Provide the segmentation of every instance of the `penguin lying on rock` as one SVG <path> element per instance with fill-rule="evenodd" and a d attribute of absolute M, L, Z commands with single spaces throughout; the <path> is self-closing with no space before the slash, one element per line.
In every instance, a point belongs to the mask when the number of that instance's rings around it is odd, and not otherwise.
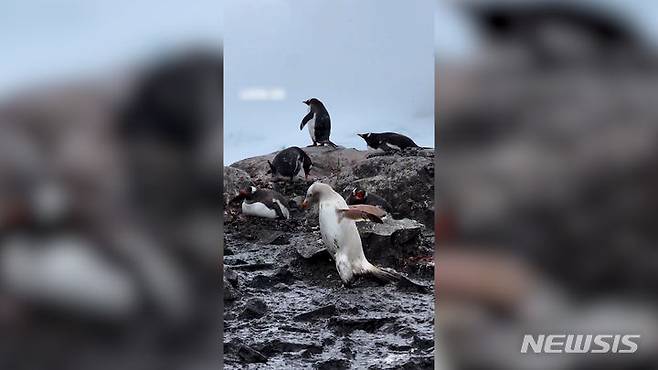
<path fill-rule="evenodd" d="M 300 125 L 300 130 L 302 130 L 305 125 L 308 125 L 309 133 L 313 144 L 309 146 L 314 146 L 328 144 L 334 148 L 338 147 L 330 141 L 331 121 L 328 113 L 322 102 L 315 98 L 312 98 L 302 102 L 308 105 L 310 109 L 308 114 L 303 119 Z"/>
<path fill-rule="evenodd" d="M 301 149 L 299 147 L 293 146 L 280 151 L 274 158 L 272 162 L 268 161 L 269 166 L 270 168 L 267 173 L 272 174 L 273 178 L 284 177 L 289 177 L 292 182 L 295 176 L 303 169 L 305 177 L 307 180 L 312 166 L 312 159 Z"/>
<path fill-rule="evenodd" d="M 279 193 L 268 189 L 258 189 L 253 186 L 245 189 L 241 189 L 238 196 L 231 201 L 243 200 L 242 205 L 242 213 L 246 215 L 274 219 L 289 219 L 289 211 L 287 206 L 291 203 Z"/>
<path fill-rule="evenodd" d="M 374 149 L 381 149 L 387 152 L 399 151 L 411 148 L 429 149 L 431 148 L 420 147 L 410 138 L 401 134 L 390 132 L 386 132 L 382 133 L 370 133 L 356 134 L 365 140 L 368 147 Z"/>
<path fill-rule="evenodd" d="M 354 220 L 365 219 L 381 223 L 381 217 L 385 216 L 385 211 L 378 207 L 367 205 L 360 205 L 348 206 L 345 200 L 327 184 L 317 182 L 310 186 L 301 208 L 307 208 L 312 204 L 317 203 L 319 207 L 319 223 L 323 241 L 329 252 L 335 261 L 337 269 L 342 281 L 346 284 L 350 283 L 356 275 L 371 275 L 380 280 L 388 282 L 400 280 L 400 275 L 389 272 L 373 265 L 367 260 L 364 254 L 361 239 Z"/>
<path fill-rule="evenodd" d="M 351 193 L 347 198 L 346 201 L 348 205 L 355 205 L 362 204 L 376 206 L 381 208 L 385 210 L 386 212 L 391 213 L 392 209 L 391 205 L 383 198 L 375 194 L 368 193 L 366 190 L 359 188 L 354 188 Z"/>

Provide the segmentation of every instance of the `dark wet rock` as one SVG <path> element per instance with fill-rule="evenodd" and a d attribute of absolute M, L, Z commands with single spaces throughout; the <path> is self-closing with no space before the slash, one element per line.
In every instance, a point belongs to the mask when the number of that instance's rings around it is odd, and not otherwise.
<path fill-rule="evenodd" d="M 305 333 L 311 333 L 312 331 L 307 328 L 300 327 L 288 325 L 284 325 L 279 328 L 282 330 L 290 332 Z"/>
<path fill-rule="evenodd" d="M 225 266 L 226 265 L 234 266 L 239 265 L 244 265 L 248 263 L 244 260 L 239 258 L 235 258 L 232 256 L 225 256 L 223 260 Z"/>
<path fill-rule="evenodd" d="M 296 279 L 293 273 L 286 267 L 279 268 L 274 274 L 270 275 L 257 275 L 250 281 L 249 286 L 255 288 L 267 288 L 272 287 L 278 284 L 290 284 Z"/>
<path fill-rule="evenodd" d="M 321 370 L 337 370 L 350 369 L 350 361 L 343 359 L 330 359 L 328 360 L 321 361 L 314 364 L 314 369 Z"/>
<path fill-rule="evenodd" d="M 323 352 L 322 349 L 322 347 L 312 347 L 302 351 L 301 356 L 305 358 L 309 358 L 320 354 Z"/>
<path fill-rule="evenodd" d="M 227 280 L 226 276 L 224 276 L 223 283 L 223 300 L 226 301 L 233 301 L 239 298 L 240 294 L 236 287 Z"/>
<path fill-rule="evenodd" d="M 414 336 L 412 344 L 413 347 L 424 351 L 433 348 L 435 344 L 434 343 L 434 339 L 432 338 L 422 338 L 418 336 Z"/>
<path fill-rule="evenodd" d="M 335 315 L 337 311 L 335 305 L 331 304 L 331 305 L 324 306 L 310 311 L 299 314 L 294 317 L 294 320 L 299 321 L 306 321 Z"/>
<path fill-rule="evenodd" d="M 343 339 L 341 346 L 340 352 L 348 359 L 352 359 L 355 357 L 355 353 L 353 349 L 352 348 L 356 347 L 358 344 L 354 341 L 348 337 L 347 337 Z"/>
<path fill-rule="evenodd" d="M 238 344 L 235 349 L 235 353 L 238 355 L 240 359 L 247 363 L 264 363 L 268 361 L 267 357 L 258 351 L 246 345 L 242 344 Z"/>
<path fill-rule="evenodd" d="M 349 333 L 355 330 L 362 330 L 368 332 L 373 332 L 377 330 L 386 323 L 396 319 L 395 318 L 389 317 L 334 317 L 329 320 L 328 326 L 338 333 Z"/>
<path fill-rule="evenodd" d="M 283 283 L 278 283 L 274 285 L 274 289 L 285 291 L 291 290 L 290 289 L 290 288 L 287 284 Z"/>
<path fill-rule="evenodd" d="M 284 233 L 280 232 L 275 234 L 274 234 L 266 244 L 277 245 L 286 245 L 290 243 L 290 236 Z"/>
<path fill-rule="evenodd" d="M 231 166 L 226 166 L 223 170 L 223 204 L 226 205 L 239 193 L 239 189 L 254 185 L 249 174 L 242 170 Z"/>
<path fill-rule="evenodd" d="M 274 340 L 269 340 L 256 346 L 260 352 L 268 356 L 272 356 L 286 352 L 299 352 L 305 350 L 318 351 L 322 352 L 322 347 L 317 344 L 311 342 L 293 341 L 288 340 L 272 339 Z"/>
<path fill-rule="evenodd" d="M 295 245 L 296 250 L 300 256 L 306 259 L 313 259 L 325 257 L 329 258 L 330 256 L 327 250 L 322 243 L 317 243 L 311 244 L 305 243 Z"/>
<path fill-rule="evenodd" d="M 371 258 L 374 262 L 389 265 L 404 258 L 421 254 L 419 250 L 420 244 L 417 240 L 425 226 L 419 222 L 408 219 L 397 220 L 387 217 L 382 224 L 367 222 L 360 222 L 357 224 L 361 235 L 365 254 Z"/>
<path fill-rule="evenodd" d="M 381 368 L 400 366 L 411 360 L 411 354 L 393 357 L 394 363 L 383 363 L 382 350 L 404 352 L 412 348 L 413 337 L 425 338 L 433 329 L 433 322 L 406 318 L 433 318 L 433 297 L 429 294 L 420 294 L 412 287 L 382 284 L 363 277 L 349 287 L 344 287 L 334 264 L 320 239 L 316 206 L 303 212 L 291 207 L 291 219 L 282 221 L 240 216 L 240 204 L 232 204 L 225 219 L 225 243 L 235 254 L 224 259 L 239 276 L 241 295 L 261 299 L 268 304 L 266 314 L 259 319 L 240 319 L 246 304 L 243 300 L 225 306 L 225 339 L 229 342 L 249 343 L 251 348 L 268 358 L 268 368 L 325 368 L 330 369 L 353 368 L 365 369 L 374 364 L 381 364 Z M 362 182 L 374 185 L 370 192 L 386 197 L 393 195 L 401 197 L 391 204 L 410 204 L 412 215 L 421 215 L 420 208 L 425 207 L 430 213 L 433 206 L 433 194 L 425 194 L 426 198 L 411 193 L 420 192 L 433 168 L 432 158 L 412 153 L 392 154 L 366 160 L 368 152 L 351 149 L 308 148 L 309 154 L 315 162 L 311 176 L 329 184 L 339 192 L 343 190 L 335 184 L 345 185 Z M 392 229 L 378 230 L 379 235 L 367 231 L 362 234 L 367 258 L 382 267 L 395 269 L 420 285 L 427 285 L 431 290 L 434 280 L 431 274 L 417 275 L 412 268 L 415 264 L 433 260 L 432 227 L 422 227 L 423 219 L 397 216 Z M 310 183 L 302 180 L 271 182 L 267 170 L 267 155 L 241 161 L 233 165 L 247 172 L 257 187 L 274 189 L 300 204 Z M 391 179 L 393 186 L 377 176 L 388 176 L 390 166 L 405 167 L 392 170 L 406 173 Z M 242 362 L 236 354 L 228 356 L 232 364 Z M 388 193 L 379 192 L 379 187 L 388 188 Z"/>
<path fill-rule="evenodd" d="M 243 319 L 254 319 L 259 318 L 265 315 L 267 311 L 267 305 L 263 299 L 257 298 L 252 298 L 247 301 L 243 310 L 239 317 Z"/>
<path fill-rule="evenodd" d="M 428 356 L 413 356 L 406 362 L 401 366 L 395 368 L 397 369 L 408 370 L 432 370 L 434 367 L 434 356 L 430 355 Z"/>
<path fill-rule="evenodd" d="M 238 276 L 236 272 L 231 268 L 225 265 L 224 270 L 224 278 L 235 287 L 239 286 L 238 285 Z"/>
<path fill-rule="evenodd" d="M 233 270 L 240 271 L 255 271 L 273 269 L 274 265 L 270 263 L 255 263 L 249 264 L 242 260 L 239 260 L 240 264 L 234 264 L 231 266 Z"/>

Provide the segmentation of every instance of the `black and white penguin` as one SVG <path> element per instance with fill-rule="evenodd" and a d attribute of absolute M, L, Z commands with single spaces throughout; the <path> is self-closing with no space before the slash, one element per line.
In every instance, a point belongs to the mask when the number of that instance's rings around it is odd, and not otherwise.
<path fill-rule="evenodd" d="M 330 141 L 331 122 L 329 114 L 322 102 L 315 98 L 312 98 L 302 102 L 309 106 L 309 112 L 303 119 L 300 125 L 300 130 L 302 130 L 304 126 L 308 124 L 309 134 L 314 146 L 327 144 L 335 148 L 337 146 Z"/>
<path fill-rule="evenodd" d="M 391 213 L 392 209 L 391 205 L 383 198 L 375 194 L 369 193 L 366 190 L 358 188 L 354 188 L 351 193 L 347 198 L 346 201 L 348 205 L 352 205 L 363 204 L 375 206 L 379 207 L 385 210 L 386 212 Z"/>
<path fill-rule="evenodd" d="M 312 166 L 312 159 L 301 149 L 299 147 L 293 146 L 280 151 L 274 158 L 272 162 L 268 161 L 270 169 L 267 173 L 272 173 L 273 178 L 284 177 L 289 177 L 291 182 L 297 174 L 303 169 L 305 177 L 307 180 Z"/>
<path fill-rule="evenodd" d="M 309 187 L 301 208 L 307 208 L 312 204 L 317 203 L 319 207 L 319 225 L 323 241 L 334 260 L 341 279 L 345 284 L 349 284 L 356 275 L 368 274 L 384 281 L 398 281 L 401 277 L 373 265 L 367 260 L 364 254 L 360 235 L 354 220 L 367 220 L 382 223 L 381 218 L 386 214 L 383 210 L 377 207 L 366 205 L 358 205 L 348 206 L 345 200 L 327 184 L 317 182 Z"/>
<path fill-rule="evenodd" d="M 245 189 L 241 189 L 237 199 L 243 199 L 242 206 L 242 213 L 245 215 L 254 216 L 273 219 L 289 219 L 289 211 L 286 205 L 288 205 L 289 201 L 279 193 L 272 190 L 264 189 L 258 189 L 253 186 Z"/>
<path fill-rule="evenodd" d="M 390 132 L 386 132 L 382 133 L 372 133 L 356 134 L 366 141 L 368 147 L 374 149 L 381 149 L 387 152 L 403 150 L 409 148 L 420 148 L 413 140 L 406 136 L 401 134 Z"/>

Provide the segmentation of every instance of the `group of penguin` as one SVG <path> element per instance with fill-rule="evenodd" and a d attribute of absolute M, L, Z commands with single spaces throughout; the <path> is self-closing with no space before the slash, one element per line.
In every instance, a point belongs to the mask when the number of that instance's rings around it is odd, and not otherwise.
<path fill-rule="evenodd" d="M 320 230 L 324 244 L 334 260 L 341 280 L 348 285 L 356 275 L 368 274 L 385 281 L 397 280 L 399 275 L 379 268 L 368 262 L 364 255 L 360 237 L 355 222 L 361 220 L 383 223 L 382 218 L 392 211 L 390 204 L 384 199 L 363 189 L 354 188 L 350 195 L 345 199 L 327 184 L 315 182 L 308 189 L 300 208 L 305 209 L 314 204 L 318 205 Z M 253 186 L 241 190 L 235 200 L 242 200 L 242 211 L 243 215 L 277 219 L 289 219 L 290 215 L 289 207 L 291 203 L 280 193 L 267 189 L 260 189 Z M 313 165 L 311 158 L 299 147 L 293 146 L 279 152 L 272 161 L 268 161 L 269 169 L 267 173 L 274 179 L 289 178 L 292 182 L 302 169 L 307 180 Z M 326 145 L 337 148 L 330 140 L 331 120 L 328 111 L 320 100 L 312 98 L 302 102 L 309 106 L 309 113 L 301 120 L 300 131 L 307 125 L 313 147 Z M 396 132 L 358 134 L 366 143 L 369 148 L 392 152 L 405 150 L 409 148 L 421 148 L 411 139 Z"/>

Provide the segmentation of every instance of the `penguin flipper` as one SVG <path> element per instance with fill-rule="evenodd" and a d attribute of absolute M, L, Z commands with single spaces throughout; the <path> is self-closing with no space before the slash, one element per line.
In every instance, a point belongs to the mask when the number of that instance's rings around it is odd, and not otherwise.
<path fill-rule="evenodd" d="M 358 204 L 356 205 L 350 205 L 348 209 L 338 209 L 338 212 L 342 213 L 343 216 L 355 220 L 368 220 L 377 223 L 383 223 L 382 218 L 388 213 L 379 207 L 370 205 L 362 204 Z"/>
<path fill-rule="evenodd" d="M 313 118 L 314 114 L 311 110 L 306 116 L 305 116 L 300 124 L 300 130 L 302 130 L 307 123 L 309 121 Z"/>
<path fill-rule="evenodd" d="M 274 210 L 277 216 L 277 218 L 284 219 L 288 219 L 282 211 L 280 203 L 276 201 L 273 201 L 272 207 Z"/>

